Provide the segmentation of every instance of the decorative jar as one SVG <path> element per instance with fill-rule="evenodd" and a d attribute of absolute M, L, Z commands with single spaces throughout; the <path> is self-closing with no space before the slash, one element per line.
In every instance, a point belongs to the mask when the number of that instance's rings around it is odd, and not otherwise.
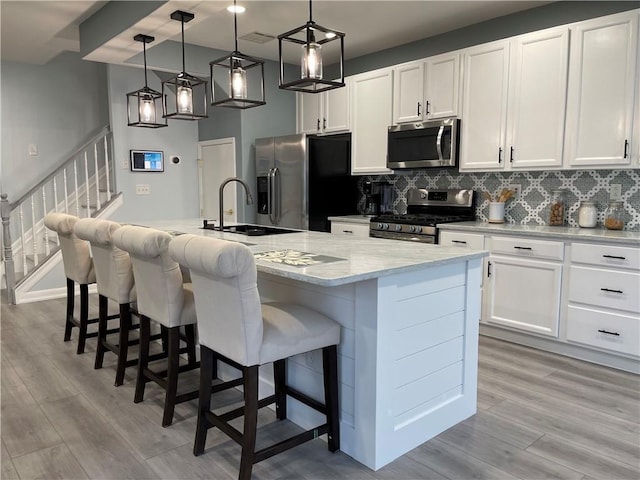
<path fill-rule="evenodd" d="M 552 195 L 549 219 L 549 225 L 554 226 L 563 226 L 565 222 L 565 191 L 561 189 L 552 191 Z"/>
<path fill-rule="evenodd" d="M 623 217 L 624 213 L 623 202 L 621 201 L 610 201 L 606 210 L 605 215 L 605 220 L 604 224 L 606 229 L 613 230 L 622 230 L 624 227 L 624 221 Z"/>
<path fill-rule="evenodd" d="M 578 223 L 580 227 L 585 228 L 592 228 L 596 226 L 597 222 L 597 210 L 596 206 L 594 202 L 582 201 L 578 213 Z"/>

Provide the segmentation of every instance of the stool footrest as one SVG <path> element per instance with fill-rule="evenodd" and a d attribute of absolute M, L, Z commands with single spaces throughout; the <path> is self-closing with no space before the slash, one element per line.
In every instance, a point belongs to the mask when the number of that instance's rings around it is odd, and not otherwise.
<path fill-rule="evenodd" d="M 260 462 L 282 452 L 302 444 L 310 440 L 312 440 L 324 434 L 328 433 L 328 424 L 324 424 L 312 429 L 301 433 L 277 443 L 268 447 L 262 449 L 255 452 L 254 457 L 254 463 Z"/>
<path fill-rule="evenodd" d="M 287 385 L 285 389 L 286 394 L 323 414 L 327 413 L 326 405 L 293 388 Z"/>
<path fill-rule="evenodd" d="M 220 421 L 226 422 L 244 415 L 245 408 L 246 407 L 242 406 L 237 408 L 221 414 L 219 415 L 211 414 L 216 416 Z M 262 408 L 275 403 L 276 399 L 275 394 L 261 399 L 258 402 L 258 408 Z"/>

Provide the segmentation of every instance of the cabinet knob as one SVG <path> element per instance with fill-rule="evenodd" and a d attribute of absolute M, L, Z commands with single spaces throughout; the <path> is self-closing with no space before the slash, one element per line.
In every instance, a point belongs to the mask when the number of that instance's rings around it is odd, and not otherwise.
<path fill-rule="evenodd" d="M 498 163 L 502 163 L 502 149 L 503 148 L 499 147 L 498 152 Z"/>
<path fill-rule="evenodd" d="M 318 117 L 317 122 L 317 129 L 319 132 L 320 128 L 320 120 Z"/>
<path fill-rule="evenodd" d="M 420 112 L 421 104 L 419 101 L 417 104 L 417 116 L 420 116 Z"/>
<path fill-rule="evenodd" d="M 429 110 L 430 102 L 428 101 L 426 101 L 426 110 L 425 114 L 428 115 L 430 114 L 430 108 Z"/>
<path fill-rule="evenodd" d="M 323 118 L 323 129 L 326 129 L 326 118 Z"/>

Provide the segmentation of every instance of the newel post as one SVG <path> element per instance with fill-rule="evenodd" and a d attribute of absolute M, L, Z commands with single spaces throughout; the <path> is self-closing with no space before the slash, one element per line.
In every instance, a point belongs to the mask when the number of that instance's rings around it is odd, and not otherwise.
<path fill-rule="evenodd" d="M 15 270 L 13 258 L 12 245 L 10 226 L 10 218 L 11 208 L 8 200 L 8 196 L 5 192 L 0 195 L 0 215 L 2 220 L 3 240 L 3 252 L 5 276 L 9 303 L 15 304 Z"/>

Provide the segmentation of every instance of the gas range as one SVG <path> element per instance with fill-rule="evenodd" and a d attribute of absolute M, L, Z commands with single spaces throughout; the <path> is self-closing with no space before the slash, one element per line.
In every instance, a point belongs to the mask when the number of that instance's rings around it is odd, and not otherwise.
<path fill-rule="evenodd" d="M 434 190 L 420 189 L 409 189 L 407 196 L 407 214 L 383 214 L 370 218 L 370 237 L 384 238 L 435 244 L 438 243 L 438 233 L 437 224 L 473 220 L 475 219 L 474 199 L 474 191 L 465 189 Z"/>

